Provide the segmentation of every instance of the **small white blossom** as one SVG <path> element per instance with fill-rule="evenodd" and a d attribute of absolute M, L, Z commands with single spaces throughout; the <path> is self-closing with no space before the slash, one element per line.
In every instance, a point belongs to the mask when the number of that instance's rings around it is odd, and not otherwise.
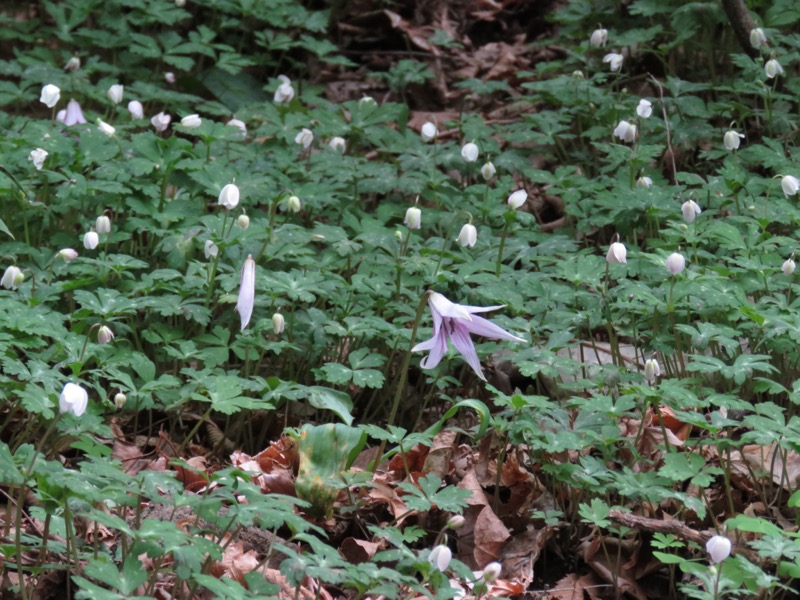
<path fill-rule="evenodd" d="M 60 88 L 52 84 L 48 84 L 41 89 L 40 102 L 44 103 L 49 108 L 53 108 L 58 102 L 60 98 Z"/>
<path fill-rule="evenodd" d="M 595 47 L 605 47 L 608 37 L 608 30 L 601 28 L 594 30 L 590 37 L 590 44 Z"/>
<path fill-rule="evenodd" d="M 211 259 L 209 258 L 217 257 L 219 250 L 217 245 L 211 240 L 206 240 L 204 246 L 204 254 L 206 259 Z"/>
<path fill-rule="evenodd" d="M 610 264 L 616 263 L 623 264 L 627 263 L 627 250 L 623 243 L 619 242 L 613 242 L 609 247 L 606 257 L 607 262 Z"/>
<path fill-rule="evenodd" d="M 60 413 L 70 413 L 80 418 L 86 411 L 88 404 L 88 393 L 80 385 L 72 383 L 67 383 L 64 387 L 59 397 L 59 409 Z"/>
<path fill-rule="evenodd" d="M 248 255 L 243 266 L 242 270 L 239 293 L 236 308 L 240 315 L 241 321 L 241 331 L 245 329 L 251 318 L 254 306 L 255 298 L 255 263 L 251 255 Z"/>
<path fill-rule="evenodd" d="M 784 275 L 790 276 L 794 273 L 796 266 L 795 262 L 791 257 L 782 264 L 781 269 Z"/>
<path fill-rule="evenodd" d="M 128 103 L 127 108 L 131 116 L 131 118 L 136 120 L 144 118 L 143 106 L 141 102 L 137 100 L 132 100 Z"/>
<path fill-rule="evenodd" d="M 528 195 L 526 190 L 518 190 L 512 193 L 507 199 L 507 203 L 512 209 L 517 210 L 525 204 Z"/>
<path fill-rule="evenodd" d="M 477 230 L 475 226 L 470 223 L 467 223 L 462 226 L 457 240 L 461 246 L 470 247 L 474 247 L 477 242 Z"/>
<path fill-rule="evenodd" d="M 653 186 L 653 180 L 648 176 L 640 176 L 636 182 L 636 187 L 641 187 L 648 188 Z"/>
<path fill-rule="evenodd" d="M 612 133 L 626 143 L 632 143 L 636 140 L 637 132 L 637 126 L 622 119 Z"/>
<path fill-rule="evenodd" d="M 774 59 L 770 59 L 765 65 L 765 73 L 768 78 L 772 79 L 781 74 L 783 74 L 784 70 L 778 61 Z"/>
<path fill-rule="evenodd" d="M 800 189 L 800 180 L 796 177 L 791 175 L 787 175 L 782 177 L 781 182 L 781 186 L 784 193 L 788 197 L 793 196 L 797 194 Z"/>
<path fill-rule="evenodd" d="M 438 134 L 438 130 L 436 126 L 433 122 L 426 122 L 421 129 L 421 136 L 424 142 L 429 142 L 435 139 Z"/>
<path fill-rule="evenodd" d="M 681 205 L 681 209 L 684 220 L 688 223 L 692 223 L 696 218 L 702 211 L 698 204 L 693 200 L 688 200 Z"/>
<path fill-rule="evenodd" d="M 729 150 L 737 150 L 740 146 L 740 142 L 745 136 L 733 130 L 729 130 L 724 134 L 723 141 L 725 148 Z"/>
<path fill-rule="evenodd" d="M 238 128 L 241 132 L 242 137 L 246 137 L 247 133 L 247 129 L 246 124 L 242 121 L 236 118 L 229 120 L 225 125 Z"/>
<path fill-rule="evenodd" d="M 171 120 L 171 115 L 161 112 L 151 118 L 151 123 L 157 132 L 161 132 L 165 131 L 168 127 Z"/>
<path fill-rule="evenodd" d="M 308 149 L 313 142 L 314 136 L 312 131 L 306 128 L 304 128 L 296 135 L 294 140 L 297 145 L 302 145 L 304 149 Z"/>
<path fill-rule="evenodd" d="M 624 59 L 623 55 L 616 53 L 610 53 L 605 55 L 603 59 L 603 63 L 609 63 L 611 71 L 617 72 L 621 70 L 623 61 Z"/>
<path fill-rule="evenodd" d="M 452 552 L 448 546 L 439 544 L 429 553 L 428 562 L 440 572 L 444 572 L 448 567 L 452 558 Z"/>
<path fill-rule="evenodd" d="M 165 81 L 169 84 L 174 84 L 176 80 L 176 75 L 172 72 L 166 72 L 165 71 L 164 76 Z"/>
<path fill-rule="evenodd" d="M 295 92 L 291 84 L 291 80 L 285 75 L 279 75 L 278 78 L 281 82 L 274 95 L 273 101 L 277 104 L 285 104 L 290 102 L 294 98 Z"/>
<path fill-rule="evenodd" d="M 344 138 L 336 136 L 331 139 L 329 143 L 329 147 L 335 151 L 343 154 L 346 150 L 346 142 Z"/>
<path fill-rule="evenodd" d="M 479 155 L 479 149 L 477 145 L 472 142 L 467 142 L 462 148 L 461 153 L 462 157 L 466 162 L 471 163 L 476 161 Z"/>
<path fill-rule="evenodd" d="M 240 200 L 240 192 L 238 186 L 230 182 L 223 187 L 218 197 L 218 204 L 230 210 L 236 208 Z"/>
<path fill-rule="evenodd" d="M 652 358 L 645 361 L 644 372 L 645 376 L 647 380 L 651 384 L 655 382 L 657 378 L 661 375 L 660 367 L 656 359 Z"/>
<path fill-rule="evenodd" d="M 639 103 L 637 106 L 636 111 L 639 116 L 643 118 L 649 118 L 652 114 L 652 104 L 649 100 L 645 99 L 640 99 Z"/>
<path fill-rule="evenodd" d="M 116 129 L 114 127 L 98 118 L 98 122 L 97 120 L 99 130 L 109 137 L 115 136 Z"/>
<path fill-rule="evenodd" d="M 749 35 L 751 46 L 756 49 L 757 49 L 767 44 L 767 39 L 765 34 L 762 28 L 755 28 L 750 31 Z"/>
<path fill-rule="evenodd" d="M 481 174 L 486 182 L 492 179 L 496 173 L 496 168 L 492 162 L 486 162 L 481 168 Z"/>
<path fill-rule="evenodd" d="M 41 170 L 43 166 L 45 160 L 49 154 L 48 152 L 40 148 L 37 148 L 29 153 L 29 160 L 33 162 L 34 165 L 37 170 Z"/>

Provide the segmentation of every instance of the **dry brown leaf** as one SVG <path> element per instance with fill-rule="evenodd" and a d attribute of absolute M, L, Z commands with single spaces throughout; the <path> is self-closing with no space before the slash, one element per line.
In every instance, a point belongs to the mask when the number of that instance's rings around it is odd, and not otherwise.
<path fill-rule="evenodd" d="M 451 461 L 454 451 L 454 445 L 457 433 L 451 430 L 445 430 L 437 434 L 432 441 L 432 446 L 426 457 L 421 471 L 426 474 L 433 473 L 443 480 L 450 472 Z"/>
<path fill-rule="evenodd" d="M 592 600 L 598 598 L 596 590 L 599 587 L 597 579 L 591 574 L 580 576 L 573 573 L 566 576 L 557 582 L 553 589 L 549 590 L 544 599 L 549 600 L 584 600 L 584 594 L 588 594 Z"/>
<path fill-rule="evenodd" d="M 375 554 L 379 550 L 384 546 L 384 544 L 361 540 L 352 537 L 348 537 L 343 540 L 340 547 L 340 551 L 343 557 L 351 563 L 358 564 L 369 561 Z"/>
<path fill-rule="evenodd" d="M 774 443 L 766 446 L 754 445 L 748 445 L 732 452 L 732 468 L 743 475 L 752 473 L 758 478 L 771 478 L 773 483 L 789 491 L 797 489 L 800 478 L 800 455 L 794 452 L 778 448 Z"/>
<path fill-rule="evenodd" d="M 534 566 L 538 559 L 544 546 L 556 531 L 556 527 L 546 527 L 539 530 L 530 525 L 527 530 L 520 534 L 513 536 L 503 549 L 500 561 L 503 565 L 503 574 L 508 578 L 522 582 L 525 588 L 534 580 Z"/>
<path fill-rule="evenodd" d="M 490 562 L 497 561 L 505 544 L 510 537 L 510 532 L 489 506 L 484 506 L 477 515 L 473 529 L 473 541 L 474 545 L 473 556 L 478 567 L 482 568 Z"/>
<path fill-rule="evenodd" d="M 368 494 L 369 498 L 376 502 L 388 504 L 395 519 L 397 519 L 397 525 L 399 526 L 405 515 L 410 511 L 394 489 L 385 484 L 374 482 Z"/>

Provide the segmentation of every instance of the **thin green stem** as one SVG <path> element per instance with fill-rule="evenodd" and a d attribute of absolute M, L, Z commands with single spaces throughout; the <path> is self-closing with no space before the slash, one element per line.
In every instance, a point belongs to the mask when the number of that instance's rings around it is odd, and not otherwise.
<path fill-rule="evenodd" d="M 402 364 L 400 368 L 398 381 L 391 410 L 387 422 L 388 427 L 394 425 L 395 421 L 407 382 L 409 366 L 413 348 L 415 344 L 420 321 L 427 302 L 429 291 L 422 295 L 418 305 L 413 326 L 411 333 L 408 349 L 404 355 Z M 383 439 L 381 443 L 380 449 L 373 464 L 373 473 L 374 473 L 384 453 L 387 440 Z"/>

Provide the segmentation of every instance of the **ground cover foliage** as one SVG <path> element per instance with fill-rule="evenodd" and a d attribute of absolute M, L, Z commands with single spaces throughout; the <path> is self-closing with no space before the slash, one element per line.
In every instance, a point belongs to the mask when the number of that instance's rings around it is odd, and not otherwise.
<path fill-rule="evenodd" d="M 0 295 L 0 552 L 3 598 L 410 598 L 497 597 L 578 598 L 789 597 L 800 571 L 798 520 L 800 460 L 797 246 L 798 9 L 793 1 L 718 4 L 669 0 L 527 2 L 313 3 L 241 0 L 5 2 L 0 10 L 0 251 L 3 273 Z M 469 307 L 495 307 L 487 316 L 506 336 L 448 301 Z"/>

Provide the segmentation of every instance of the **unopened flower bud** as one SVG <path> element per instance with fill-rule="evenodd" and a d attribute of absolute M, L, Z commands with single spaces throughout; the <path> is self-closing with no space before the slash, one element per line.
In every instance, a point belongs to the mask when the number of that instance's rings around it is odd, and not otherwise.
<path fill-rule="evenodd" d="M 80 69 L 81 65 L 81 61 L 79 57 L 73 55 L 67 62 L 64 67 L 64 70 L 70 72 L 74 72 Z"/>
<path fill-rule="evenodd" d="M 466 520 L 464 516 L 460 515 L 454 515 L 447 521 L 447 528 L 453 530 L 457 530 L 461 528 L 465 524 Z"/>
<path fill-rule="evenodd" d="M 115 84 L 110 87 L 107 93 L 108 97 L 114 104 L 118 104 L 122 101 L 123 97 L 124 90 L 124 86 L 119 84 Z"/>
<path fill-rule="evenodd" d="M 627 250 L 623 243 L 619 242 L 613 242 L 609 247 L 607 254 L 606 259 L 609 264 L 615 264 L 613 263 L 623 264 L 627 264 Z"/>
<path fill-rule="evenodd" d="M 24 275 L 18 267 L 12 265 L 7 267 L 0 281 L 0 285 L 4 288 L 14 290 L 18 289 L 19 285 L 24 282 Z"/>
<path fill-rule="evenodd" d="M 750 42 L 753 48 L 759 49 L 762 46 L 767 44 L 767 39 L 765 34 L 762 28 L 755 28 L 750 31 Z"/>
<path fill-rule="evenodd" d="M 95 226 L 95 230 L 99 233 L 110 233 L 111 229 L 111 224 L 110 219 L 107 215 L 102 215 L 97 217 Z"/>
<path fill-rule="evenodd" d="M 417 207 L 413 207 L 409 207 L 406 212 L 404 223 L 409 229 L 421 229 L 421 210 Z"/>
<path fill-rule="evenodd" d="M 287 207 L 288 211 L 295 213 L 300 212 L 302 205 L 301 200 L 296 195 L 291 195 L 287 200 Z"/>
<path fill-rule="evenodd" d="M 438 130 L 435 124 L 431 122 L 426 122 L 421 129 L 421 136 L 424 142 L 429 142 L 435 139 L 438 134 Z"/>
<path fill-rule="evenodd" d="M 97 122 L 99 130 L 109 137 L 115 136 L 116 129 L 114 127 L 100 119 L 98 119 Z"/>
<path fill-rule="evenodd" d="M 285 319 L 283 315 L 279 312 L 273 314 L 272 318 L 273 330 L 276 335 L 283 333 L 285 329 Z"/>
<path fill-rule="evenodd" d="M 788 258 L 782 265 L 781 269 L 784 275 L 791 276 L 794 272 L 796 268 L 795 262 L 792 258 Z"/>
<path fill-rule="evenodd" d="M 98 338 L 98 342 L 103 345 L 110 343 L 114 338 L 115 336 L 112 330 L 108 327 L 104 325 L 99 328 L 97 336 Z"/>
<path fill-rule="evenodd" d="M 250 222 L 250 218 L 245 214 L 241 214 L 237 219 L 237 226 L 240 230 L 245 231 L 249 228 Z"/>
<path fill-rule="evenodd" d="M 98 246 L 99 242 L 99 237 L 96 231 L 89 231 L 84 235 L 83 240 L 83 244 L 86 249 L 93 250 Z"/>
<path fill-rule="evenodd" d="M 482 574 L 482 579 L 487 583 L 491 583 L 495 581 L 500 575 L 502 571 L 502 565 L 498 562 L 491 562 L 484 567 Z"/>
<path fill-rule="evenodd" d="M 58 254 L 61 258 L 67 262 L 73 260 L 78 257 L 78 252 L 71 248 L 67 248 L 60 250 Z"/>
<path fill-rule="evenodd" d="M 492 179 L 496 173 L 496 168 L 492 162 L 486 162 L 482 167 L 480 172 L 486 182 Z"/>
<path fill-rule="evenodd" d="M 452 552 L 448 546 L 439 544 L 431 552 L 428 558 L 429 563 L 439 571 L 444 572 L 448 567 L 452 558 Z"/>
<path fill-rule="evenodd" d="M 127 401 L 127 397 L 124 393 L 120 392 L 114 396 L 114 401 L 115 407 L 119 410 L 123 408 Z"/>
<path fill-rule="evenodd" d="M 676 275 L 682 272 L 685 268 L 686 263 L 685 259 L 682 254 L 676 252 L 673 253 L 666 259 L 665 264 L 669 271 L 672 275 Z"/>
<path fill-rule="evenodd" d="M 198 114 L 192 114 L 186 116 L 182 118 L 180 124 L 184 127 L 188 129 L 194 129 L 200 127 L 202 123 L 202 120 Z"/>
<path fill-rule="evenodd" d="M 726 536 L 715 535 L 710 538 L 706 544 L 706 549 L 712 563 L 717 563 L 721 562 L 730 556 L 732 545 L 730 540 Z"/>
<path fill-rule="evenodd" d="M 646 361 L 644 368 L 644 373 L 646 378 L 649 383 L 654 383 L 661 373 L 660 371 L 660 367 L 656 359 L 651 358 Z"/>

